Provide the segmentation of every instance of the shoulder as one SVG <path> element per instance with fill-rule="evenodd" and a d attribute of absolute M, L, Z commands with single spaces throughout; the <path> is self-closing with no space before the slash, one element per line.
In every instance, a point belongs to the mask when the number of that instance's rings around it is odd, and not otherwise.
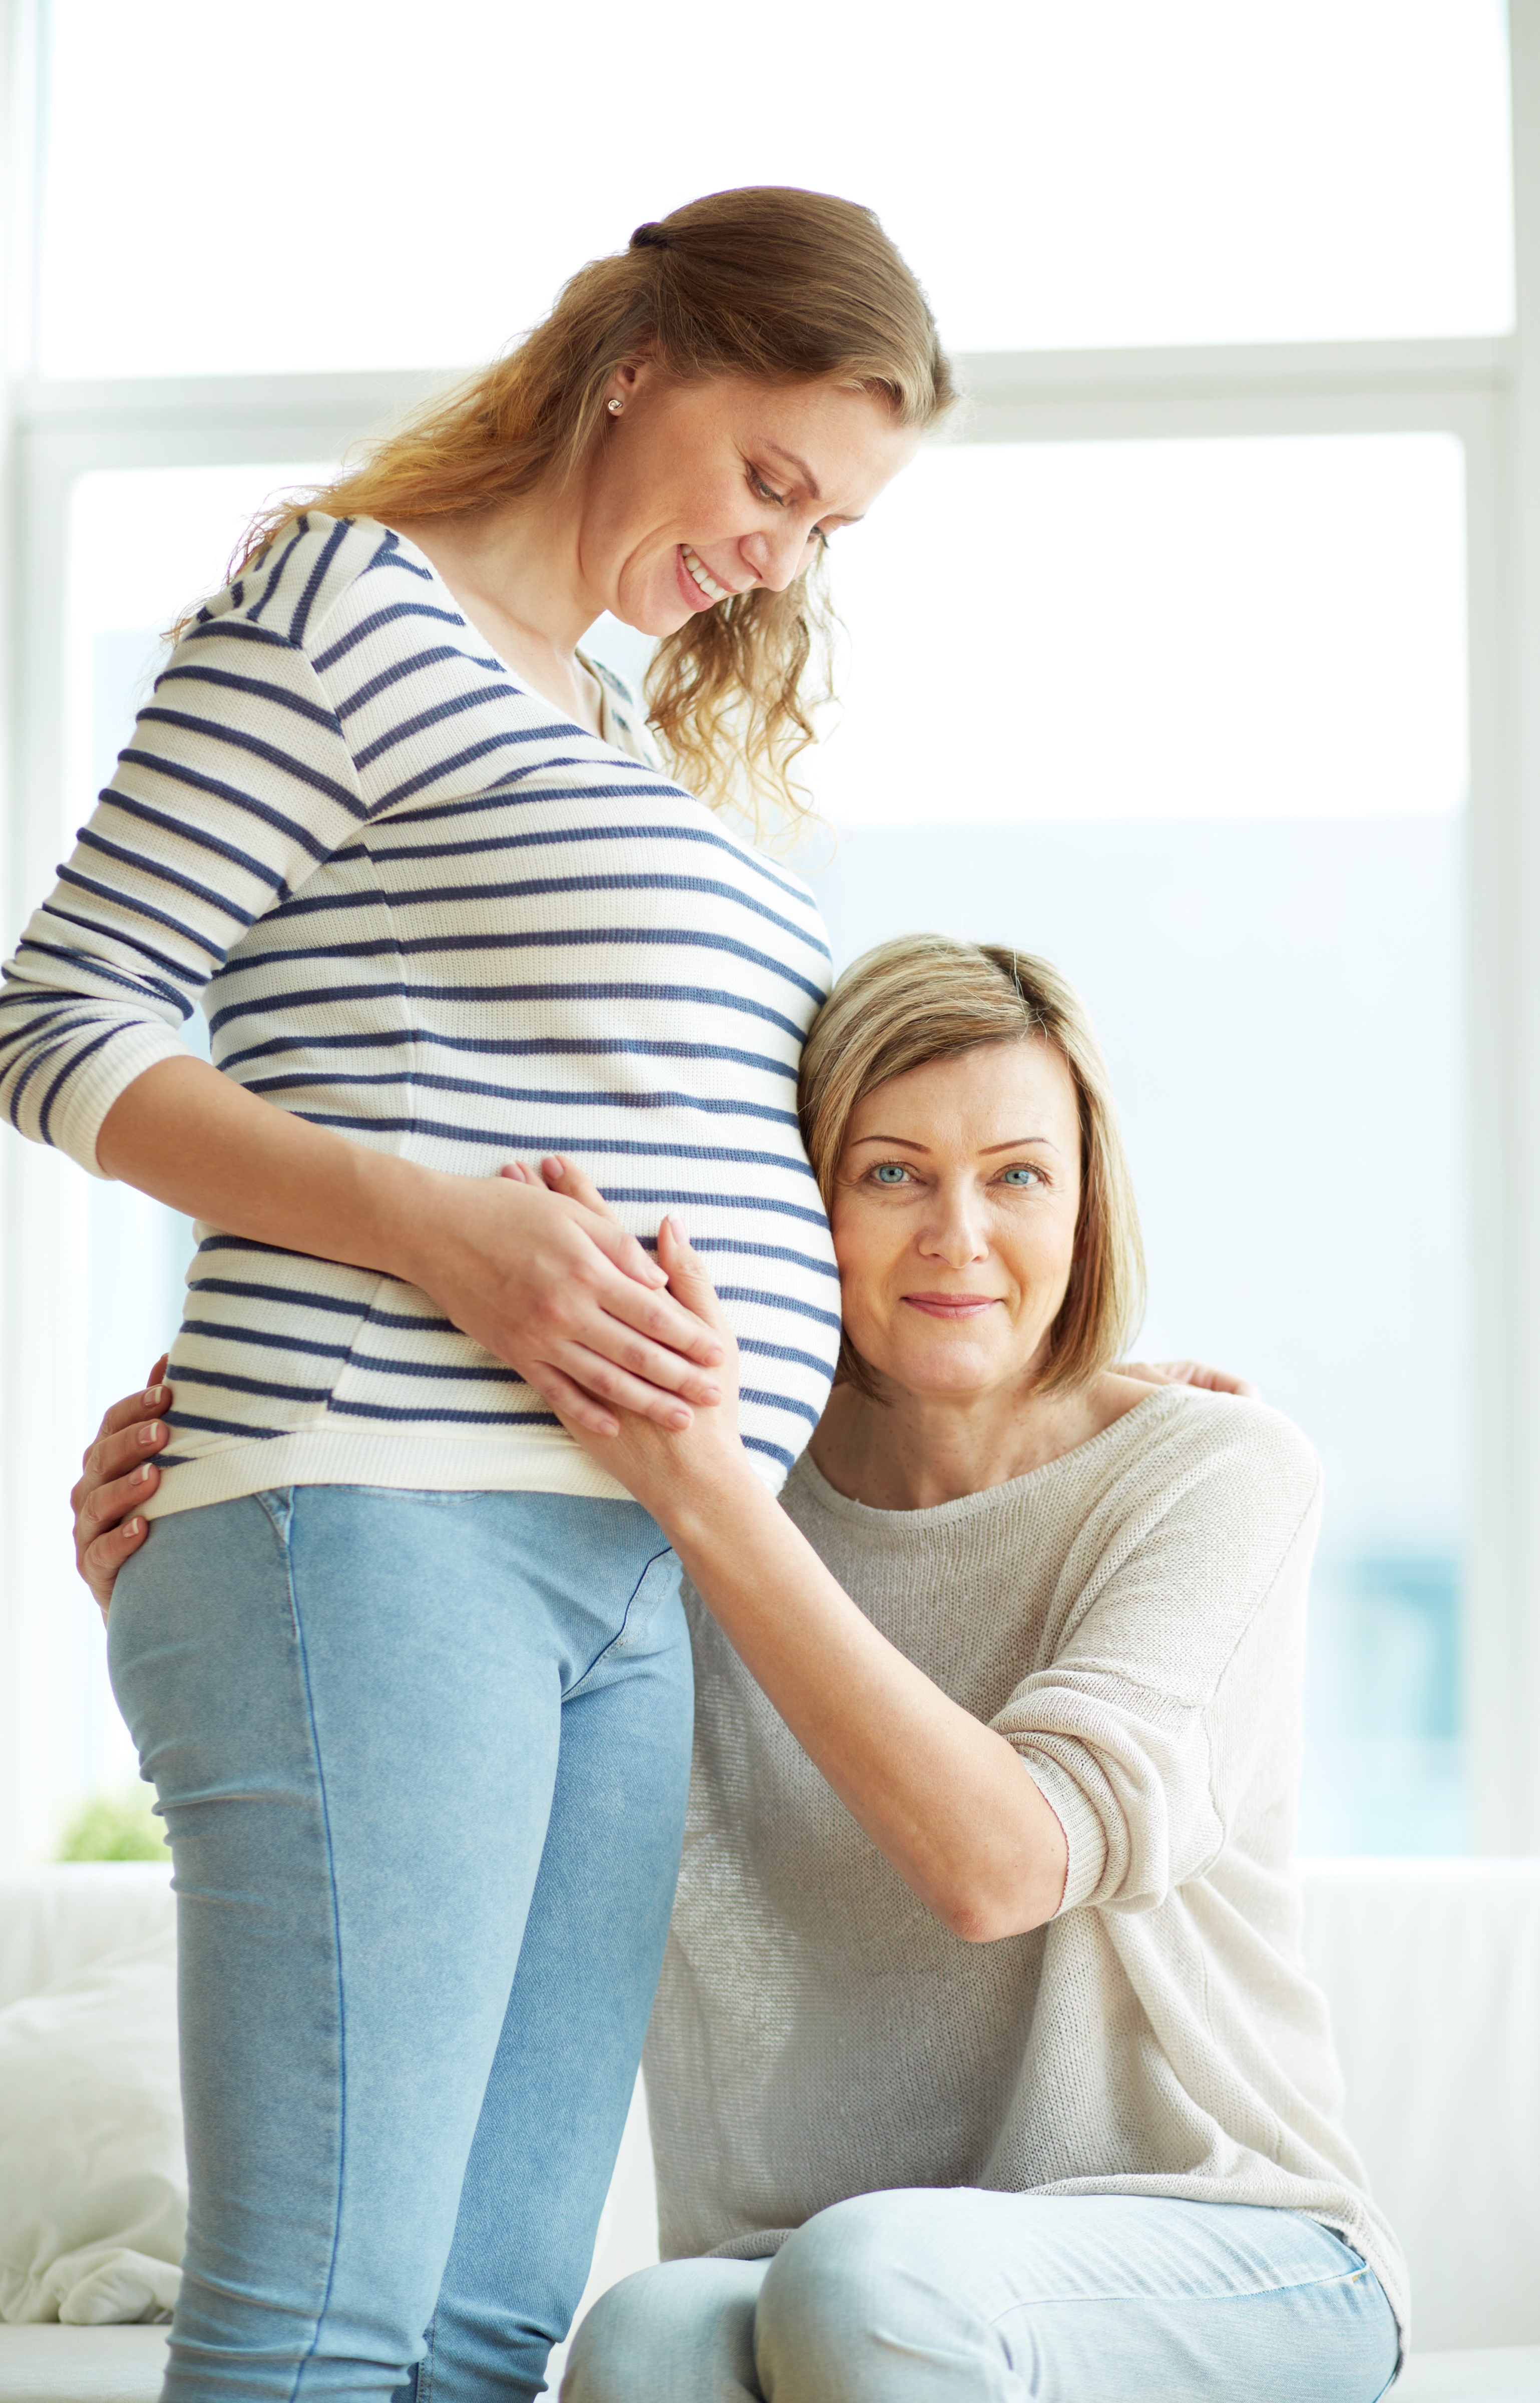
<path fill-rule="evenodd" d="M 1118 1515 L 1131 1521 L 1201 1522 L 1231 1547 L 1259 1543 L 1269 1549 L 1309 1520 L 1319 1504 L 1323 1479 L 1320 1459 L 1304 1433 L 1283 1414 L 1260 1401 L 1177 1386 L 1158 1389 L 1109 1429 L 1118 1458 L 1107 1499 Z"/>
<path fill-rule="evenodd" d="M 187 633 L 193 639 L 222 635 L 307 651 L 319 665 L 352 621 L 429 617 L 459 622 L 427 565 L 412 557 L 396 535 L 369 519 L 336 519 L 321 509 L 303 510 L 228 587 L 200 608 Z"/>

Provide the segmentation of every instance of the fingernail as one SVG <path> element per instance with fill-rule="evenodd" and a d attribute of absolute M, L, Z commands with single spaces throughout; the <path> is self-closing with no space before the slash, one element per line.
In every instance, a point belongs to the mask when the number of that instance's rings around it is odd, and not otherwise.
<path fill-rule="evenodd" d="M 142 1519 L 135 1517 L 128 1521 L 123 1530 L 124 1536 L 136 1536 L 143 1531 L 145 1523 Z"/>
<path fill-rule="evenodd" d="M 558 1157 L 552 1156 L 542 1160 L 542 1171 L 562 1177 L 565 1172 L 565 1162 Z"/>
<path fill-rule="evenodd" d="M 161 1405 L 164 1394 L 164 1387 L 159 1384 L 146 1390 L 143 1399 L 146 1407 L 152 1410 L 159 1409 Z"/>
<path fill-rule="evenodd" d="M 147 1482 L 152 1473 L 153 1464 L 144 1464 L 135 1475 L 135 1481 L 142 1483 Z"/>
<path fill-rule="evenodd" d="M 143 1447 L 152 1447 L 160 1443 L 163 1438 L 165 1431 L 162 1422 L 159 1420 L 151 1424 L 141 1425 L 137 1431 L 137 1439 Z"/>
<path fill-rule="evenodd" d="M 688 1413 L 679 1412 L 671 1414 L 667 1423 L 671 1428 L 676 1431 L 683 1431 L 692 1424 Z"/>

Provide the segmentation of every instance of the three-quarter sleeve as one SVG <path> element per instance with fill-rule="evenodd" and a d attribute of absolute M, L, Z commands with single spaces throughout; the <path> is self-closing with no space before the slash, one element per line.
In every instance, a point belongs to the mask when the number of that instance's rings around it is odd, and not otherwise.
<path fill-rule="evenodd" d="M 292 896 L 317 866 L 353 835 L 367 813 L 349 747 L 307 653 L 274 609 L 278 625 L 214 617 L 194 625 L 179 645 L 50 896 L 31 917 L 0 989 L 0 1096 L 12 1123 L 27 1137 L 60 1147 L 95 1174 L 98 1131 L 114 1102 L 146 1068 L 186 1050 L 178 1031 L 246 929 Z M 271 574 L 303 601 L 303 535 Z"/>
<path fill-rule="evenodd" d="M 1245 1726 L 1256 1706 L 1250 1685 L 1297 1676 L 1302 1651 L 1305 1596 L 1319 1513 L 1320 1464 L 1298 1432 L 1270 1412 L 1237 1411 L 1233 1440 L 1212 1447 L 1186 1478 L 1106 1535 L 1091 1522 L 1061 1582 L 1066 1621 L 1050 1664 L 1026 1677 L 991 1724 L 1012 1743 L 1065 1828 L 1070 1858 L 1061 1912 L 1086 1904 L 1132 1913 L 1157 1909 L 1175 1888 L 1205 1873 L 1222 1849 L 1250 1770 Z"/>

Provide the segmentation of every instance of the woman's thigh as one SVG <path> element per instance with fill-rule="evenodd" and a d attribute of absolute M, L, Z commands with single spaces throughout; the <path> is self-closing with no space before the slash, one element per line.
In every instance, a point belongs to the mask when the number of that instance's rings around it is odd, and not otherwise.
<path fill-rule="evenodd" d="M 1373 2403 L 1392 2380 L 1398 2354 L 1394 2322 L 1372 2272 L 1328 2231 L 1291 2213 L 1131 2197 L 1034 2198 L 963 2189 L 913 2189 L 862 2197 L 820 2214 L 789 2238 L 771 2262 L 681 2261 L 637 2274 L 600 2300 L 576 2339 L 562 2403 L 927 2403 L 950 2394 L 981 2403 Z"/>
<path fill-rule="evenodd" d="M 820 2214 L 787 2240 L 768 2273 L 755 2321 L 756 2368 L 766 2403 L 895 2403 L 944 2394 L 1047 2403 L 1195 2403 L 1245 2396 L 1250 2403 L 1374 2403 L 1394 2375 L 1398 2348 L 1394 2321 L 1372 2271 L 1327 2229 L 1294 2212 L 1130 2196 L 1020 2197 L 970 2189 L 914 2189 L 858 2198 Z"/>
<path fill-rule="evenodd" d="M 612 1650 L 663 1539 L 636 1507 L 541 1495 L 444 1495 L 305 1487 L 165 1518 L 119 1581 L 109 1625 L 115 1687 L 168 1821 L 176 1871 L 190 2201 L 187 2273 L 173 2339 L 173 2395 L 384 2394 L 399 2383 L 433 2311 L 479 2113 L 501 2040 L 558 1779 L 564 1701 Z"/>

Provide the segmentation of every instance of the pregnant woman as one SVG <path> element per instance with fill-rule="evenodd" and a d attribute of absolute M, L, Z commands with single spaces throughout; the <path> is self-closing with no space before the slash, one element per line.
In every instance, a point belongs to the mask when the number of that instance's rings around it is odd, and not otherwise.
<path fill-rule="evenodd" d="M 575 2341 L 565 2403 L 886 2403 L 995 2396 L 1002 2403 L 1374 2403 L 1396 2369 L 1405 2267 L 1344 2135 L 1325 2003 L 1302 1973 L 1292 1868 L 1306 1588 L 1319 1505 L 1319 1465 L 1295 1428 L 1251 1401 L 1137 1382 L 1111 1368 L 1139 1281 L 1138 1232 L 1101 1061 L 1077 1001 L 1050 968 L 1020 954 L 918 938 L 876 951 L 842 978 L 804 1053 L 801 1114 L 839 1257 L 846 1373 L 776 1507 L 722 1409 L 672 1437 L 628 1414 L 623 1434 L 584 1444 L 644 1499 L 687 1562 L 699 1701 L 685 1864 L 645 2059 L 665 2260 L 603 2297 Z M 84 1538 L 132 1498 L 113 1470 L 134 1438 L 128 1404 L 78 1493 Z M 659 1243 L 677 1295 L 732 1344 L 702 1262 L 671 1223 Z"/>
<path fill-rule="evenodd" d="M 639 1239 L 677 1205 L 711 1257 L 744 1357 L 743 1453 L 773 1489 L 823 1409 L 839 1339 L 834 1259 L 794 1109 L 799 1045 L 827 982 L 823 933 L 806 888 L 741 842 L 706 804 L 787 795 L 786 766 L 810 731 L 802 677 L 819 630 L 806 578 L 833 530 L 862 516 L 950 400 L 949 375 L 922 292 L 869 213 L 837 199 L 766 188 L 698 201 L 579 272 L 530 339 L 295 515 L 275 513 L 228 588 L 191 618 L 80 842 L 10 963 L 0 1023 L 0 1090 L 16 1127 L 200 1221 L 151 1540 L 128 1565 L 110 1617 L 114 1686 L 167 1820 L 176 1868 L 191 2214 L 167 2393 L 177 2399 L 385 2396 L 409 2376 L 448 2403 L 533 2396 L 578 2297 L 631 2087 L 673 1896 L 689 1756 L 690 1656 L 668 1537 L 567 1429 L 615 1430 L 619 1406 L 679 1429 L 722 1396 L 723 1339 L 680 1307 Z M 682 783 L 664 776 L 627 696 L 577 649 L 603 610 L 662 642 L 653 712 Z M 615 1212 L 495 1170 L 559 1148 L 589 1170 Z M 201 1005 L 215 1064 L 190 1057 L 176 1029 Z"/>

